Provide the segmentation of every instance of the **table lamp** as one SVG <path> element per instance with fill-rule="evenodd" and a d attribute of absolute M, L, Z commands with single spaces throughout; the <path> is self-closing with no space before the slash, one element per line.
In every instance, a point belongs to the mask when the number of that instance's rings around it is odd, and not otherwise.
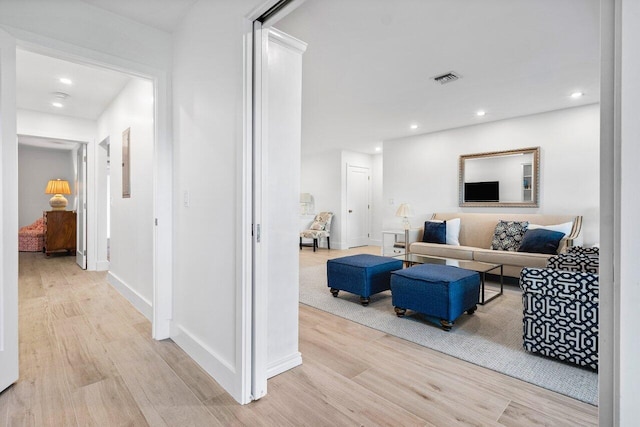
<path fill-rule="evenodd" d="M 49 203 L 53 211 L 64 210 L 68 203 L 67 199 L 62 194 L 69 195 L 71 193 L 68 181 L 59 179 L 55 179 L 48 182 L 45 192 L 45 194 L 54 194 L 54 196 L 50 199 Z"/>
<path fill-rule="evenodd" d="M 410 223 L 408 218 L 412 216 L 413 216 L 413 214 L 410 205 L 406 203 L 402 203 L 398 208 L 395 215 L 403 218 L 403 225 L 405 230 L 411 229 L 410 228 Z"/>

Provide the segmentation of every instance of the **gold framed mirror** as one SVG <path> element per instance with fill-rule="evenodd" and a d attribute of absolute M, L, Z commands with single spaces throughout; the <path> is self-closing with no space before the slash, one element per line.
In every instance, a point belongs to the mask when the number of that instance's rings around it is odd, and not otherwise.
<path fill-rule="evenodd" d="M 460 155 L 459 168 L 459 206 L 464 207 L 539 207 L 540 146 L 511 150 L 464 155 Z"/>

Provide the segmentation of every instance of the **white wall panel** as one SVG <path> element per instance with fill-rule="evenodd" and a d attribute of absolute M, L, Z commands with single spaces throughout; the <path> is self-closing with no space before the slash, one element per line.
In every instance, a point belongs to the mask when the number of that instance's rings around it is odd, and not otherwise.
<path fill-rule="evenodd" d="M 265 265 L 268 290 L 267 375 L 271 377 L 302 363 L 298 347 L 299 251 L 298 245 L 300 208 L 299 204 L 300 182 L 301 124 L 302 56 L 305 45 L 283 33 L 271 30 L 269 39 L 268 56 L 268 78 L 266 84 L 268 96 L 267 107 L 267 139 L 264 148 L 265 157 L 263 188 L 265 216 L 263 226 L 263 249 L 267 255 Z"/>
<path fill-rule="evenodd" d="M 98 133 L 97 142 L 109 137 L 110 143 L 111 165 L 111 248 L 109 281 L 121 291 L 123 286 L 129 290 L 125 295 L 130 297 L 131 302 L 148 317 L 151 313 L 150 308 L 153 297 L 153 238 L 154 226 L 153 203 L 153 158 L 154 148 L 153 97 L 153 84 L 148 80 L 132 79 L 118 96 L 98 119 Z M 130 154 L 131 198 L 122 198 L 122 150 L 123 132 L 130 127 Z M 103 201 L 106 197 L 106 176 L 104 168 L 98 168 L 96 197 Z M 97 242 L 101 255 L 106 253 L 106 233 L 99 233 L 101 239 Z M 106 232 L 106 212 L 102 211 L 98 213 L 99 228 Z"/>

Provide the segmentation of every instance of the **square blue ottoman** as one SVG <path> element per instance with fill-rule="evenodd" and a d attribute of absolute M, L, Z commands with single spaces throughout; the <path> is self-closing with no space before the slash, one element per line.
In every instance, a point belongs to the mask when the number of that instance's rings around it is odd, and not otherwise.
<path fill-rule="evenodd" d="M 403 261 L 387 257 L 365 254 L 361 254 L 328 260 L 327 263 L 327 271 L 328 285 L 333 296 L 337 297 L 340 290 L 346 291 L 360 296 L 360 300 L 363 306 L 367 306 L 370 300 L 371 295 L 390 289 L 390 275 L 392 271 L 402 269 L 403 265 Z"/>
<path fill-rule="evenodd" d="M 398 317 L 402 317 L 408 309 L 439 318 L 442 327 L 446 332 L 451 329 L 454 321 L 464 312 L 471 314 L 476 310 L 476 305 L 479 299 L 480 281 L 479 273 L 451 266 L 431 264 L 424 264 L 393 272 L 391 279 L 392 302 Z"/>

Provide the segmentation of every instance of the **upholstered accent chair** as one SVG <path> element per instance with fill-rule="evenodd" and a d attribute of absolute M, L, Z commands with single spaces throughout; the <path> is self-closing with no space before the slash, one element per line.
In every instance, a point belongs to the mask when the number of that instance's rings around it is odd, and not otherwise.
<path fill-rule="evenodd" d="M 526 350 L 596 370 L 598 369 L 598 313 L 599 297 L 597 248 L 572 248 L 565 254 L 559 254 L 549 259 L 547 268 L 523 268 L 520 279 L 520 286 L 523 292 L 523 346 Z"/>
<path fill-rule="evenodd" d="M 330 250 L 330 231 L 333 214 L 332 212 L 321 212 L 315 216 L 314 220 L 309 229 L 300 232 L 300 251 L 304 245 L 303 244 L 303 238 L 314 240 L 313 241 L 312 245 L 314 253 L 318 247 L 318 240 L 322 238 L 327 238 L 327 246 Z"/>

